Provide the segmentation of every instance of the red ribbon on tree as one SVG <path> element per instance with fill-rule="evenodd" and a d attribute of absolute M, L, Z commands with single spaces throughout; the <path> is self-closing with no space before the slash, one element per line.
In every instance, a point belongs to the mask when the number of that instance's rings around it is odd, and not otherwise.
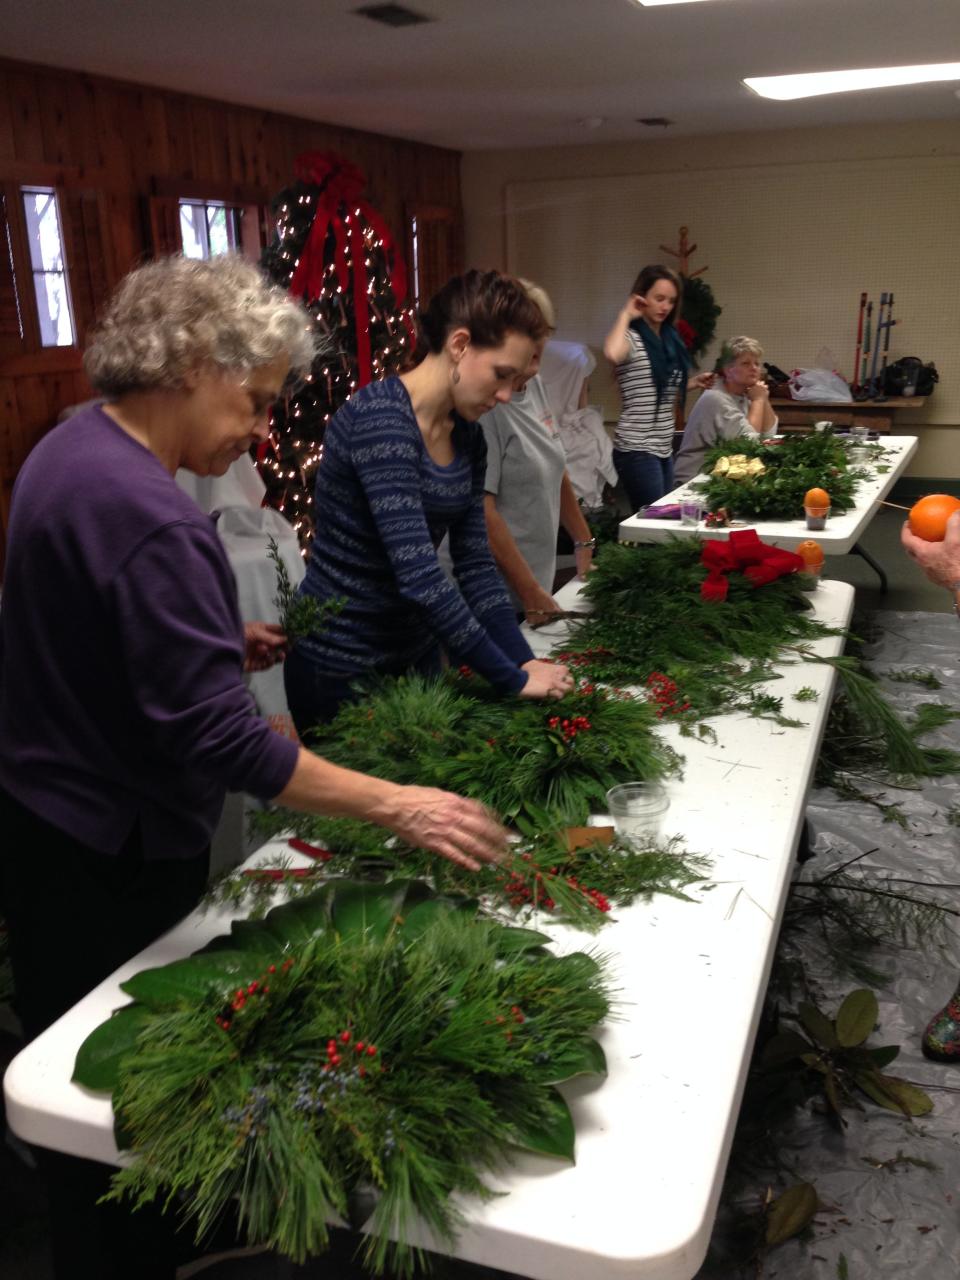
<path fill-rule="evenodd" d="M 703 542 L 701 561 L 708 569 L 707 576 L 701 584 L 701 597 L 706 600 L 720 602 L 726 600 L 729 584 L 727 574 L 734 570 L 741 570 L 754 587 L 764 585 L 786 574 L 803 570 L 805 566 L 803 558 L 795 553 L 771 546 L 762 542 L 754 529 L 732 531 L 727 542 L 714 539 Z"/>
<path fill-rule="evenodd" d="M 325 249 L 328 233 L 332 230 L 334 238 L 334 263 L 338 284 L 345 292 L 352 284 L 357 347 L 358 385 L 362 387 L 372 380 L 370 325 L 365 258 L 366 251 L 360 219 L 365 220 L 380 240 L 387 261 L 390 284 L 398 307 L 406 296 L 407 283 L 405 263 L 382 216 L 361 196 L 367 179 L 356 165 L 333 152 L 310 151 L 297 156 L 294 166 L 295 177 L 301 182 L 321 187 L 313 223 L 290 282 L 289 292 L 309 304 L 322 296 L 325 280 Z"/>

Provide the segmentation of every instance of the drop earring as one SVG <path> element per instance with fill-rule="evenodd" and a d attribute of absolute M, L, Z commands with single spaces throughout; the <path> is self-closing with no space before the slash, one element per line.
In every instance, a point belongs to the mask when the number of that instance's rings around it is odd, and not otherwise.
<path fill-rule="evenodd" d="M 452 381 L 454 385 L 458 384 L 460 381 L 460 374 L 459 369 L 455 366 L 452 376 Z"/>

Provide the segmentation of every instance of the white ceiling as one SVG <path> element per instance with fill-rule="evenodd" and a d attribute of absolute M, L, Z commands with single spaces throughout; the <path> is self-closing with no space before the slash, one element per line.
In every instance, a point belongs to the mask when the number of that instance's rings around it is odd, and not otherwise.
<path fill-rule="evenodd" d="M 888 121 L 960 117 L 956 83 L 905 87 L 782 103 L 761 100 L 739 83 L 747 75 L 960 60 L 960 0 L 727 0 L 643 9 L 629 0 L 404 0 L 410 7 L 439 19 L 431 24 L 392 31 L 353 13 L 363 0 L 23 0 L 0 0 L 0 46 L 6 57 L 77 69 L 465 150 L 593 142 L 844 123 L 879 129 Z M 668 130 L 637 125 L 638 116 L 666 116 L 676 123 Z"/>

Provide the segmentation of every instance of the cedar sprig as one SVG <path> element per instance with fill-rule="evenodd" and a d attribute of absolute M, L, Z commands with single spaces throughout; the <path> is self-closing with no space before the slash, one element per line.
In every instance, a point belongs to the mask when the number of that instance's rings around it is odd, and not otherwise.
<path fill-rule="evenodd" d="M 281 557 L 276 539 L 271 536 L 268 541 L 268 557 L 275 566 L 277 594 L 274 601 L 278 611 L 280 624 L 289 642 L 321 634 L 326 628 L 331 618 L 341 612 L 345 601 L 341 598 L 334 598 L 321 602 L 312 596 L 299 593 L 292 583 L 286 565 Z"/>

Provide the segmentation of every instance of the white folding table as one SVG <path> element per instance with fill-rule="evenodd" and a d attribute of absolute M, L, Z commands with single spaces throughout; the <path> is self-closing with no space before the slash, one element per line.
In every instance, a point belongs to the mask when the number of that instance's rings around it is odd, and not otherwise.
<path fill-rule="evenodd" d="M 879 442 L 887 452 L 877 464 L 864 464 L 871 477 L 858 486 L 855 505 L 842 515 L 830 515 L 824 531 L 808 531 L 804 517 L 785 521 L 764 520 L 739 524 L 735 528 L 755 528 L 762 541 L 793 551 L 802 541 L 811 538 L 818 542 L 827 556 L 854 553 L 865 559 L 881 578 L 882 590 L 886 591 L 886 576 L 881 566 L 864 550 L 859 541 L 878 509 L 877 503 L 884 498 L 904 471 L 919 442 L 914 436 L 889 436 Z M 695 535 L 726 539 L 732 530 L 727 528 L 708 528 L 702 519 L 698 524 L 683 525 L 679 520 L 646 518 L 634 513 L 619 524 L 619 541 L 624 542 L 663 542 L 673 535 Z M 684 499 L 698 496 L 690 481 L 666 495 L 657 505 L 678 504 Z"/>
<path fill-rule="evenodd" d="M 458 1257 L 538 1280 L 691 1279 L 707 1249 L 792 870 L 801 822 L 836 675 L 827 664 L 785 665 L 770 687 L 806 727 L 792 730 L 739 714 L 714 719 L 715 743 L 681 738 L 676 724 L 664 726 L 663 734 L 686 758 L 683 777 L 670 780 L 666 830 L 713 860 L 710 891 L 693 891 L 696 903 L 662 897 L 618 911 L 597 939 L 537 918 L 560 950 L 595 949 L 610 957 L 618 1010 L 599 1035 L 610 1067 L 607 1079 L 582 1078 L 563 1089 L 573 1108 L 577 1133 L 575 1167 L 525 1155 L 489 1182 L 505 1194 L 486 1203 L 463 1202 L 467 1223 L 454 1251 Z M 112 1164 L 118 1164 L 109 1101 L 69 1082 L 76 1051 L 86 1035 L 126 999 L 118 984 L 139 970 L 186 955 L 229 927 L 230 915 L 219 910 L 204 917 L 195 913 L 111 976 L 19 1054 L 4 1078 L 8 1123 L 23 1140 Z M 847 625 L 854 593 L 846 583 L 826 582 L 813 594 L 817 616 L 828 624 Z M 540 654 L 556 642 L 567 624 L 556 623 L 532 636 Z M 578 604 L 579 586 L 573 581 L 558 594 L 564 608 Z M 837 655 L 842 640 L 834 636 L 813 646 L 822 655 Z M 805 685 L 819 692 L 818 701 L 797 703 L 790 696 Z M 289 849 L 272 844 L 248 861 L 255 865 Z M 426 1232 L 418 1240 L 428 1248 L 438 1246 Z"/>

